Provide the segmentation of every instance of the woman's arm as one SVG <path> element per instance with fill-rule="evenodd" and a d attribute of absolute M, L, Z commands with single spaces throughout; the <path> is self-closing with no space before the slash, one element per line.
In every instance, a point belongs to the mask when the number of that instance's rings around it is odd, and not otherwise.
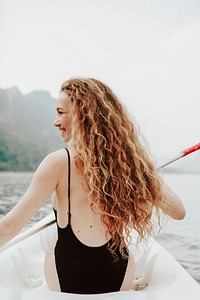
<path fill-rule="evenodd" d="M 160 177 L 160 181 L 162 189 L 163 194 L 162 197 L 162 203 L 164 204 L 159 207 L 163 210 L 164 214 L 165 213 L 171 217 L 172 218 L 177 220 L 181 220 L 185 217 L 186 211 L 181 200 L 169 187 Z"/>
<path fill-rule="evenodd" d="M 51 195 L 56 188 L 58 183 L 59 173 L 59 152 L 63 150 L 59 150 L 48 155 L 42 162 L 34 174 L 33 179 L 29 187 L 21 199 L 7 215 L 3 217 L 0 221 L 0 247 L 7 242 L 15 236 L 31 218 L 35 213 Z"/>

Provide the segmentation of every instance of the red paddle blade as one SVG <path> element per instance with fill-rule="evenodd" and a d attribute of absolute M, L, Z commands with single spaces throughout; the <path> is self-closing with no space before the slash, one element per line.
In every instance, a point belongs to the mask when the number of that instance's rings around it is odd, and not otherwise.
<path fill-rule="evenodd" d="M 198 150 L 200 150 L 200 143 L 197 144 L 181 152 L 183 157 L 184 156 L 185 156 L 189 154 Z"/>

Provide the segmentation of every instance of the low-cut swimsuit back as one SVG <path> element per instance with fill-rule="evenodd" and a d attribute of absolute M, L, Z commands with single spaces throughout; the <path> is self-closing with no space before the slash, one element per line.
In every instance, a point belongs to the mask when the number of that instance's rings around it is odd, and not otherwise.
<path fill-rule="evenodd" d="M 77 238 L 73 231 L 71 223 L 70 182 L 70 151 L 66 148 L 68 156 L 68 223 L 65 228 L 61 228 L 57 225 L 58 239 L 54 250 L 56 267 L 60 286 L 61 292 L 84 294 L 94 294 L 119 291 L 123 281 L 126 271 L 128 262 L 128 258 L 123 258 L 117 246 L 116 252 L 118 259 L 116 260 L 107 248 L 112 239 L 103 245 L 98 247 L 91 247 L 84 244 Z M 57 222 L 57 211 L 54 209 L 56 220 Z"/>

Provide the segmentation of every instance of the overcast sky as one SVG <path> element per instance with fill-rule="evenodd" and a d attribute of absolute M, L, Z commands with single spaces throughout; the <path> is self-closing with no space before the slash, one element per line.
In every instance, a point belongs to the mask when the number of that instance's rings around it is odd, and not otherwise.
<path fill-rule="evenodd" d="M 73 76 L 92 76 L 105 82 L 113 89 L 135 118 L 149 145 L 151 153 L 157 157 L 163 156 L 169 157 L 194 144 L 200 142 L 200 47 L 200 1 L 185 0 L 64 0 L 0 0 L 0 88 L 17 86 L 22 93 L 28 93 L 34 90 L 48 90 L 52 96 L 57 97 L 60 85 L 63 81 Z"/>

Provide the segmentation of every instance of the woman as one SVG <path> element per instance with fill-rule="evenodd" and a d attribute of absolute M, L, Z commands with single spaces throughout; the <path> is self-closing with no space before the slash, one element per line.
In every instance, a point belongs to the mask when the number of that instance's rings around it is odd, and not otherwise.
<path fill-rule="evenodd" d="M 182 219 L 185 215 L 185 210 L 180 200 L 161 179 L 158 175 L 145 150 L 141 145 L 135 126 L 131 123 L 119 100 L 109 87 L 96 79 L 88 78 L 72 78 L 62 84 L 60 93 L 57 103 L 57 117 L 54 124 L 61 132 L 64 141 L 70 144 L 70 148 L 63 149 L 49 154 L 42 162 L 38 168 L 28 189 L 20 201 L 0 222 L 0 244 L 2 245 L 15 236 L 49 197 L 53 194 L 53 206 L 57 222 L 58 234 L 52 242 L 47 252 L 45 262 L 45 273 L 47 284 L 51 290 L 81 294 L 110 292 L 130 289 L 133 280 L 135 264 L 133 256 L 129 253 L 130 231 L 135 228 L 141 240 L 147 239 L 152 232 L 153 226 L 151 219 L 153 208 L 155 208 L 159 217 L 159 209 L 175 219 Z"/>

